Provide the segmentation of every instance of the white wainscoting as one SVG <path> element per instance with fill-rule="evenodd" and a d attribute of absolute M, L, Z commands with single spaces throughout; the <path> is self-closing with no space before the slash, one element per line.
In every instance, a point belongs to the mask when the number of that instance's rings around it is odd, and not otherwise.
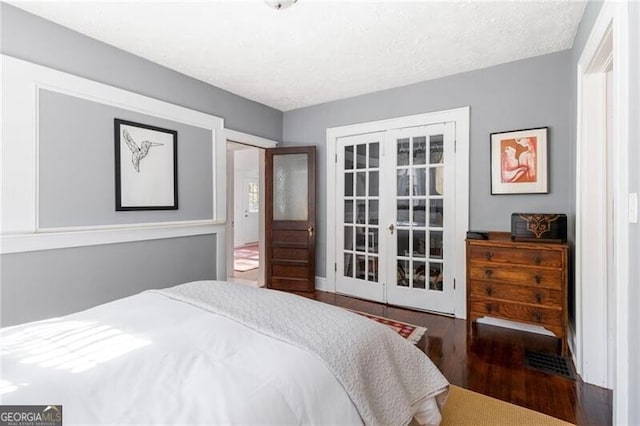
<path fill-rule="evenodd" d="M 0 253 L 11 253 L 177 237 L 207 234 L 217 234 L 218 272 L 224 275 L 225 263 L 226 179 L 226 142 L 221 118 L 48 68 L 1 54 L 2 68 L 2 149 L 0 155 L 1 172 L 0 179 L 1 194 L 0 225 Z M 38 156 L 39 144 L 39 89 L 43 89 L 87 100 L 210 130 L 212 134 L 212 217 L 205 220 L 95 226 L 47 229 L 40 227 L 39 220 Z"/>

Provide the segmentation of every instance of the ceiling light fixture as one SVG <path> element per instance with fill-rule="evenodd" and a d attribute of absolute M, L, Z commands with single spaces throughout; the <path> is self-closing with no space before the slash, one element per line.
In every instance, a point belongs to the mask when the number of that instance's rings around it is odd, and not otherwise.
<path fill-rule="evenodd" d="M 297 0 L 265 0 L 265 3 L 269 6 L 277 10 L 280 10 L 285 9 L 291 6 L 297 2 Z"/>

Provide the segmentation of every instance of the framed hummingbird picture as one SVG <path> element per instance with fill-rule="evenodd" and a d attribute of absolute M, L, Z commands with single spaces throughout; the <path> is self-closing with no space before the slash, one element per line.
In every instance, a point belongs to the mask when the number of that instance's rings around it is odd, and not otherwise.
<path fill-rule="evenodd" d="M 115 177 L 116 211 L 153 210 L 173 210 L 178 209 L 177 174 L 177 131 L 119 119 L 114 119 L 115 149 Z"/>

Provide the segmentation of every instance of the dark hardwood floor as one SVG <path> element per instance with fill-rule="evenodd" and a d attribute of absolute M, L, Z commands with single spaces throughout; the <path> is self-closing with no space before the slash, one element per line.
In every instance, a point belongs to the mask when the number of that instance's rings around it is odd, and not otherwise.
<path fill-rule="evenodd" d="M 579 378 L 575 381 L 525 368 L 524 362 L 524 349 L 542 352 L 557 353 L 557 338 L 482 324 L 474 324 L 474 337 L 468 339 L 466 321 L 462 320 L 375 303 L 325 292 L 315 291 L 314 293 L 300 294 L 323 302 L 427 327 L 427 333 L 418 343 L 418 347 L 426 353 L 452 384 L 502 400 L 535 410 L 578 425 L 610 425 L 612 421 L 612 391 L 584 383 Z"/>

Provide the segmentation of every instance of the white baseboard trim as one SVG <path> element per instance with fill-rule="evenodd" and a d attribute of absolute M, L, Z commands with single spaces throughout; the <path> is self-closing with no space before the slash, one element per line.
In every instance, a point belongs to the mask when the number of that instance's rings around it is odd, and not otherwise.
<path fill-rule="evenodd" d="M 578 363 L 577 350 L 577 336 L 574 325 L 570 323 L 569 326 L 567 339 L 568 345 L 572 358 L 576 371 L 578 375 L 582 376 L 582 366 Z"/>
<path fill-rule="evenodd" d="M 523 331 L 536 333 L 544 335 L 556 337 L 553 333 L 547 330 L 542 327 L 538 326 L 498 319 L 494 318 L 485 317 L 477 320 L 478 323 L 485 324 L 518 330 Z"/>
<path fill-rule="evenodd" d="M 335 293 L 335 284 L 331 285 L 328 283 L 326 278 L 317 276 L 315 278 L 315 286 L 316 290 L 328 292 L 333 293 Z"/>

